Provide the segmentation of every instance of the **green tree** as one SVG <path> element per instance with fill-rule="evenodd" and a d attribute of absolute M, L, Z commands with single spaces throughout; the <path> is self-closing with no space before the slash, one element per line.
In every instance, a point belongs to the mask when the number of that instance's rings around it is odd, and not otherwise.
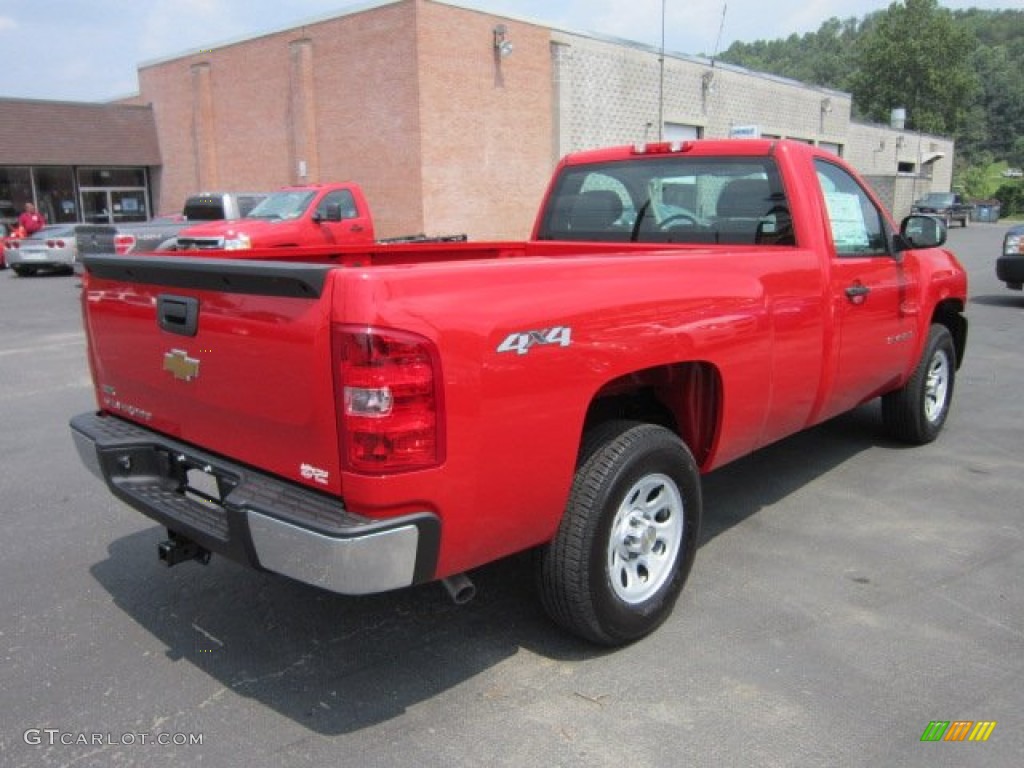
<path fill-rule="evenodd" d="M 892 108 L 903 107 L 908 110 L 908 128 L 936 134 L 955 135 L 968 124 L 970 109 L 979 92 L 979 82 L 970 65 L 969 57 L 978 40 L 969 30 L 957 26 L 951 13 L 939 7 L 936 0 L 905 0 L 891 4 L 887 10 L 874 15 L 874 21 L 859 39 L 856 52 L 857 70 L 851 78 L 851 91 L 859 112 L 871 119 L 882 122 L 888 121 Z"/>
<path fill-rule="evenodd" d="M 977 74 L 980 84 L 978 108 L 984 113 L 985 127 L 983 145 L 999 157 L 1007 157 L 1012 150 L 1024 124 L 1024 78 L 1021 74 L 1019 61 L 1014 61 L 1006 45 L 980 45 L 970 57 L 972 67 Z M 971 153 L 975 147 L 968 143 L 964 149 Z"/>
<path fill-rule="evenodd" d="M 1001 205 L 1001 216 L 1006 216 L 1024 213 L 1024 186 L 1017 184 L 1003 184 L 996 192 L 994 197 L 1000 201 Z"/>
<path fill-rule="evenodd" d="M 817 32 L 801 35 L 792 34 L 784 40 L 758 41 L 751 43 L 735 42 L 719 57 L 724 61 L 739 65 L 755 71 L 768 72 L 800 81 L 837 89 L 846 90 L 846 82 L 854 63 L 853 57 L 855 45 L 861 31 L 859 21 L 853 17 L 843 20 L 832 18 L 824 22 Z"/>
<path fill-rule="evenodd" d="M 1006 158 L 1009 164 L 1017 168 L 1024 168 L 1024 135 L 1018 135 L 1014 140 L 1012 147 Z"/>
<path fill-rule="evenodd" d="M 958 174 L 955 180 L 956 185 L 968 199 L 989 199 L 992 195 L 991 183 L 985 166 L 978 165 L 966 167 Z"/>
<path fill-rule="evenodd" d="M 938 8 L 933 0 L 907 0 L 861 18 L 829 19 L 816 32 L 774 41 L 735 42 L 720 57 L 723 61 L 817 85 L 849 92 L 853 95 L 853 114 L 857 119 L 888 123 L 891 108 L 908 108 L 910 127 L 946 135 L 956 139 L 956 175 L 962 177 L 972 165 L 986 166 L 996 159 L 1024 168 L 1024 148 L 1017 144 L 1024 134 L 1024 10 L 995 11 L 971 9 L 950 12 Z"/>

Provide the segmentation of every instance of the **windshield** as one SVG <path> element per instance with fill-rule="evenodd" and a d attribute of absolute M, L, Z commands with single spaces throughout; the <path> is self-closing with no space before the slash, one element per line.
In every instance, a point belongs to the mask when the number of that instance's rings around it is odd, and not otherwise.
<path fill-rule="evenodd" d="M 255 218 L 277 220 L 299 218 L 304 214 L 315 196 L 315 192 L 308 190 L 283 190 L 271 194 L 249 212 L 246 218 Z"/>
<path fill-rule="evenodd" d="M 646 158 L 569 167 L 562 171 L 549 201 L 539 233 L 540 240 L 717 243 L 795 245 L 795 239 L 788 204 L 777 167 L 771 158 L 727 157 L 687 157 Z"/>

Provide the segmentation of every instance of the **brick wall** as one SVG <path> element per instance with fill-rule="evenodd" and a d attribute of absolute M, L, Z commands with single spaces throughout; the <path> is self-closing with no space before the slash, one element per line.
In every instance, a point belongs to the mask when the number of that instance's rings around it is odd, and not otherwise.
<path fill-rule="evenodd" d="M 415 16 L 415 2 L 390 5 L 140 68 L 140 88 L 143 99 L 153 103 L 164 164 L 160 210 L 178 209 L 187 194 L 202 189 L 270 189 L 289 184 L 351 180 L 360 181 L 370 199 L 382 235 L 422 230 Z"/>
<path fill-rule="evenodd" d="M 419 2 L 418 6 L 420 99 L 424 216 L 428 234 L 463 233 L 474 239 L 524 239 L 529 235 L 535 213 L 557 156 L 552 142 L 550 34 L 544 28 L 430 2 Z M 511 55 L 501 57 L 494 47 L 495 27 L 501 22 L 513 47 Z"/>
<path fill-rule="evenodd" d="M 474 238 L 525 238 L 553 163 L 549 37 L 546 28 L 507 21 L 515 52 L 505 59 L 495 55 L 493 29 L 500 20 L 485 14 L 421 0 L 407 0 L 151 65 L 140 69 L 141 100 L 153 103 L 164 163 L 158 210 L 176 210 L 187 194 L 202 189 L 266 189 L 292 183 L 353 180 L 363 185 L 374 212 L 378 235 L 467 233 Z"/>

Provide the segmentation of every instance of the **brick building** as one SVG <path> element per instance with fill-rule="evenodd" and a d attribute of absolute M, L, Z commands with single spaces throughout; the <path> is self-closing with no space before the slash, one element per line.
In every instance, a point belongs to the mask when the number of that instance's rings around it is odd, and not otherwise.
<path fill-rule="evenodd" d="M 150 109 L 162 160 L 148 170 L 154 211 L 175 211 L 187 194 L 200 190 L 272 188 L 286 184 L 352 179 L 362 184 L 373 207 L 379 235 L 467 233 L 472 239 L 525 237 L 555 161 L 566 152 L 608 144 L 735 135 L 788 137 L 819 144 L 843 156 L 867 175 L 897 215 L 906 213 L 913 198 L 930 189 L 950 188 L 953 148 L 950 140 L 850 121 L 850 95 L 684 55 L 666 54 L 644 45 L 552 28 L 539 22 L 495 16 L 441 0 L 387 0 L 272 33 L 139 66 L 139 94 L 123 103 Z"/>
<path fill-rule="evenodd" d="M 148 219 L 151 215 L 150 190 L 158 180 L 150 174 L 159 173 L 161 159 L 152 111 L 149 107 L 10 99 L 0 99 L 0 217 L 2 224 L 11 225 L 27 202 L 34 202 L 49 223 L 85 221 L 135 221 Z"/>

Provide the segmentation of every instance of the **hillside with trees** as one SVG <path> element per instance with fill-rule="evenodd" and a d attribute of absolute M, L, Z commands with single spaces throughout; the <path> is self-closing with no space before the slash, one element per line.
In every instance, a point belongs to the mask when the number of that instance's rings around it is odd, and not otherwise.
<path fill-rule="evenodd" d="M 1006 198 L 1003 212 L 1024 207 L 1024 193 L 1019 182 L 1008 182 L 992 169 L 1024 166 L 1024 10 L 989 11 L 976 9 L 953 11 L 940 7 L 937 0 L 903 0 L 862 18 L 829 19 L 815 32 L 780 40 L 733 44 L 717 58 L 736 65 L 852 93 L 854 120 L 888 124 L 891 109 L 902 106 L 907 110 L 907 129 L 954 137 L 957 149 L 956 182 L 969 196 Z"/>

